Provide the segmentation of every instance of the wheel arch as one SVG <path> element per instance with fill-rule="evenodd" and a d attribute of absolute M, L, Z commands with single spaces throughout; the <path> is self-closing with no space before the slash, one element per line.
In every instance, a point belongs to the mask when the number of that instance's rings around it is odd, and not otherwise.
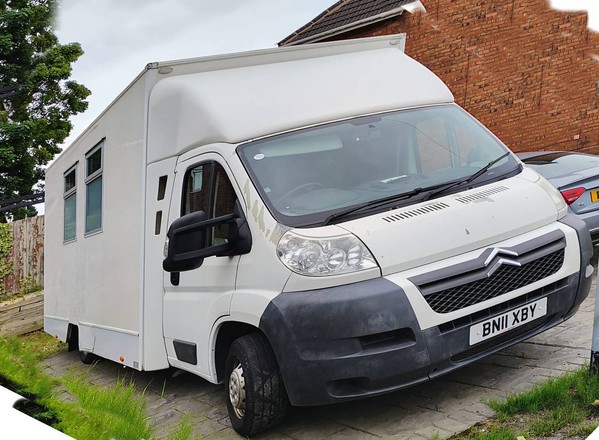
<path fill-rule="evenodd" d="M 226 321 L 220 325 L 217 331 L 216 341 L 214 350 L 214 359 L 218 383 L 222 381 L 224 377 L 225 368 L 225 364 L 229 349 L 234 340 L 247 334 L 254 333 L 262 334 L 269 343 L 268 339 L 264 333 L 256 326 L 246 323 L 238 321 Z"/>
<path fill-rule="evenodd" d="M 68 345 L 68 352 L 75 351 L 79 351 L 79 335 L 78 326 L 69 322 L 67 329 L 66 341 Z"/>

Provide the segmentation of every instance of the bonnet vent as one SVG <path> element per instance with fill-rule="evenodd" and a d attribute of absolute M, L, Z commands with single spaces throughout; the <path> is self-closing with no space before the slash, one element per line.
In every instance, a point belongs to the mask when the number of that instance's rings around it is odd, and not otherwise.
<path fill-rule="evenodd" d="M 391 215 L 382 218 L 387 222 L 392 222 L 409 219 L 439 211 L 449 207 L 449 205 L 442 203 L 436 203 L 429 205 L 406 211 L 404 211 Z"/>
<path fill-rule="evenodd" d="M 465 204 L 486 198 L 490 196 L 507 190 L 508 192 L 509 188 L 502 186 L 492 188 L 488 189 L 465 196 L 456 197 L 455 200 Z"/>

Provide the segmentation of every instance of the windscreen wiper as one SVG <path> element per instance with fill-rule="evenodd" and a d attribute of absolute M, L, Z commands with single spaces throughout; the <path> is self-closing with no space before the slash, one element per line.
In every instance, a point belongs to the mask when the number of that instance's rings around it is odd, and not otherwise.
<path fill-rule="evenodd" d="M 335 212 L 326 217 L 323 222 L 323 225 L 328 225 L 334 220 L 364 211 L 374 209 L 403 200 L 407 199 L 430 190 L 430 187 L 425 188 L 419 187 L 410 191 L 367 202 L 347 209 Z"/>
<path fill-rule="evenodd" d="M 436 195 L 446 191 L 457 186 L 472 182 L 485 173 L 495 164 L 509 155 L 511 152 L 506 152 L 486 165 L 475 173 L 465 178 L 447 184 L 437 185 L 429 187 L 420 187 L 404 193 L 394 195 L 368 202 L 343 210 L 335 212 L 326 217 L 322 224 L 327 225 L 333 221 L 345 217 L 361 212 L 375 209 L 390 205 L 394 207 L 397 202 L 408 199 L 417 195 L 424 194 L 420 201 L 425 201 Z"/>
<path fill-rule="evenodd" d="M 498 162 L 510 155 L 510 152 L 506 152 L 497 158 L 491 161 L 486 165 L 482 168 L 473 174 L 463 179 L 458 180 L 447 184 L 429 192 L 424 196 L 423 201 L 429 200 L 432 197 L 439 194 L 444 192 L 454 187 L 470 183 L 487 172 L 490 168 Z"/>

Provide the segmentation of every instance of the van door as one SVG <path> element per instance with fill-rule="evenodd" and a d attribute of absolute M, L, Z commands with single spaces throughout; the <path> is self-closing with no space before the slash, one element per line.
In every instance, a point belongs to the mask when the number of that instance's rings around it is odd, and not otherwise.
<path fill-rule="evenodd" d="M 163 323 L 164 333 L 169 362 L 173 366 L 193 372 L 207 379 L 217 374 L 210 370 L 210 335 L 213 325 L 220 317 L 228 315 L 231 299 L 235 285 L 235 280 L 239 256 L 205 257 L 203 264 L 197 269 L 181 272 L 164 273 L 164 281 L 165 289 Z M 211 153 L 194 157 L 177 165 L 175 181 L 168 223 L 170 225 L 181 216 L 203 210 L 209 219 L 233 213 L 239 192 L 233 185 L 230 171 L 221 156 Z M 206 234 L 207 246 L 213 246 L 226 243 L 228 230 L 226 225 L 219 225 L 209 229 Z"/>

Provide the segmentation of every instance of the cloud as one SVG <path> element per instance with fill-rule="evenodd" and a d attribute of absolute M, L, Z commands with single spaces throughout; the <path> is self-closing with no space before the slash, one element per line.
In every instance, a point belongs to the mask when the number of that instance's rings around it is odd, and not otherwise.
<path fill-rule="evenodd" d="M 73 67 L 72 78 L 87 86 L 92 91 L 87 112 L 72 118 L 75 128 L 64 145 L 71 143 L 75 138 L 143 69 L 147 63 L 272 47 L 288 34 L 310 20 L 331 5 L 335 0 L 305 0 L 301 2 L 290 0 L 230 0 L 216 2 L 212 0 L 147 0 L 142 3 L 134 0 L 62 0 L 57 19 L 57 35 L 62 43 L 79 42 L 85 53 Z"/>

